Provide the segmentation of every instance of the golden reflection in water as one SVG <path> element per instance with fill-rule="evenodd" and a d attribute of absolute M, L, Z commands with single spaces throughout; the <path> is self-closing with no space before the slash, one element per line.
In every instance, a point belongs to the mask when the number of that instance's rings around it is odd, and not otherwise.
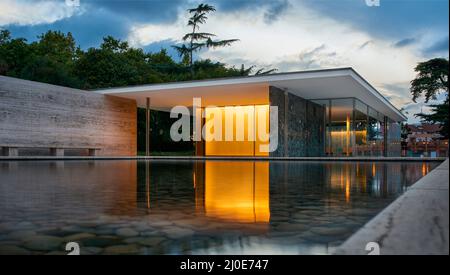
<path fill-rule="evenodd" d="M 423 163 L 422 166 L 422 176 L 426 176 L 424 175 L 428 174 L 429 170 L 429 166 L 425 163 Z"/>
<path fill-rule="evenodd" d="M 218 218 L 235 222 L 260 222 L 265 223 L 269 222 L 270 217 L 269 198 L 269 162 L 238 162 L 206 161 L 204 165 L 204 208 L 206 216 Z"/>
<path fill-rule="evenodd" d="M 347 204 L 350 200 L 350 178 L 348 170 L 349 172 L 349 170 L 347 166 L 346 167 L 346 186 L 345 190 L 346 200 Z"/>

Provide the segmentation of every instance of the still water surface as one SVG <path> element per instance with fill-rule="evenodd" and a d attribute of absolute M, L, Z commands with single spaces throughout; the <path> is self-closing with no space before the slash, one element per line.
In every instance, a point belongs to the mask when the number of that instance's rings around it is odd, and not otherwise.
<path fill-rule="evenodd" d="M 412 184 L 436 167 L 439 162 L 348 162 L 218 161 L 150 161 L 120 160 L 74 161 L 44 161 L 0 162 L 0 254 L 65 254 L 65 244 L 74 241 L 80 244 L 82 254 L 328 254 L 408 188 Z"/>

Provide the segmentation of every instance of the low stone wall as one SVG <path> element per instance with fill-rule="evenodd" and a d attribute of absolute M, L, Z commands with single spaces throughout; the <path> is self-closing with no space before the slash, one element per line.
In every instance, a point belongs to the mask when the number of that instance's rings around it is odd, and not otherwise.
<path fill-rule="evenodd" d="M 367 254 L 370 252 L 366 248 L 369 242 L 375 242 L 379 247 L 379 254 L 383 255 L 402 254 L 418 255 L 435 254 L 449 255 L 449 160 L 446 161 L 417 182 L 406 192 L 351 237 L 340 247 L 336 250 L 335 254 Z"/>
<path fill-rule="evenodd" d="M 97 94 L 97 93 L 8 77 L 0 76 L 0 146 L 39 148 L 98 148 L 95 154 L 103 156 L 115 156 L 136 155 L 137 113 L 136 102 L 132 100 Z"/>
<path fill-rule="evenodd" d="M 324 148 L 325 144 L 324 137 L 324 127 L 325 115 L 324 108 L 317 104 L 282 90 L 276 87 L 269 86 L 269 98 L 271 106 L 278 106 L 278 149 L 270 154 L 271 157 L 319 157 L 324 155 Z"/>

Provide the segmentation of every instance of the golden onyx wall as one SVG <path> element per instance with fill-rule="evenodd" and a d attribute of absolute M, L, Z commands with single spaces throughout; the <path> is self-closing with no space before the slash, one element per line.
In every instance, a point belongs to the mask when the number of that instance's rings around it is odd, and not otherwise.
<path fill-rule="evenodd" d="M 96 155 L 113 156 L 119 156 L 136 155 L 137 136 L 137 108 L 134 100 L 102 95 L 97 93 L 8 77 L 0 76 L 0 146 L 26 146 L 31 148 L 40 147 L 87 147 L 100 148 Z"/>
<path fill-rule="evenodd" d="M 269 105 L 249 105 L 245 106 L 205 107 L 205 156 L 268 156 L 269 152 L 264 152 L 261 148 L 267 147 L 269 143 L 268 134 L 269 136 Z"/>

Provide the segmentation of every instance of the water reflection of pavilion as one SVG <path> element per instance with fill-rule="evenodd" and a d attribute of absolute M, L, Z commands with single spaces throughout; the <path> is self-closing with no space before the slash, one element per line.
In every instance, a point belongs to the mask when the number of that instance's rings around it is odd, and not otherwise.
<path fill-rule="evenodd" d="M 315 199 L 323 204 L 324 208 L 333 207 L 336 197 L 340 204 L 347 204 L 350 208 L 354 200 L 363 197 L 386 197 L 396 194 L 402 193 L 409 183 L 429 172 L 429 164 L 424 163 L 421 170 L 402 163 L 370 162 L 313 162 L 300 164 L 295 162 L 239 161 L 224 161 L 212 160 L 206 161 L 174 163 L 160 162 L 138 162 L 138 194 L 137 199 L 139 207 L 148 208 L 152 211 L 187 211 L 195 214 L 199 217 L 216 218 L 222 221 L 252 223 L 268 223 L 273 215 L 278 215 L 281 211 L 286 213 L 294 210 L 286 206 L 298 204 L 298 200 L 309 200 L 312 193 Z M 279 203 L 271 204 L 271 199 Z"/>

